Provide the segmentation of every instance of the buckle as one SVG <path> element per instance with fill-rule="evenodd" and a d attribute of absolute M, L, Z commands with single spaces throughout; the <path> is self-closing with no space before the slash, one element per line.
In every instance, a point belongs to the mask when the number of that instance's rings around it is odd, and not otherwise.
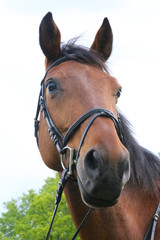
<path fill-rule="evenodd" d="M 64 150 L 68 150 L 70 151 L 69 158 L 69 167 L 66 159 L 66 154 L 64 153 L 65 154 L 60 154 L 60 158 L 61 164 L 63 169 L 67 169 L 66 168 L 64 164 L 64 160 L 65 162 L 65 163 L 69 169 L 69 172 L 68 172 L 71 176 L 73 172 L 72 171 L 72 167 L 76 162 L 74 158 L 75 149 L 68 146 L 67 146 L 62 149 Z"/>

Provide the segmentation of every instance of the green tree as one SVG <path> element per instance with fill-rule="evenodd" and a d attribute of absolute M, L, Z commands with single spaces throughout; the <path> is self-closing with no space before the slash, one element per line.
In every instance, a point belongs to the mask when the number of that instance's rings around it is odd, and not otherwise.
<path fill-rule="evenodd" d="M 32 190 L 31 190 L 26 194 L 16 200 L 8 201 L 10 202 L 5 203 L 6 212 L 1 214 L 3 215 L 0 218 L 0 239 L 5 240 L 44 240 L 47 234 L 52 216 L 54 208 L 54 200 L 59 179 L 58 174 L 55 178 L 48 178 L 43 186 L 38 193 Z M 64 196 L 63 194 L 56 216 L 52 231 L 51 230 L 50 240 L 67 240 L 71 239 L 76 230 L 73 224 L 71 216 Z M 80 239 L 78 236 L 76 240 Z"/>

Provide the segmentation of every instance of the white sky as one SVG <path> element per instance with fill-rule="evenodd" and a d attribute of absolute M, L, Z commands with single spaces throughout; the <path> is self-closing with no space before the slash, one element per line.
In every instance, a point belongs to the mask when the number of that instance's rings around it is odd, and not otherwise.
<path fill-rule="evenodd" d="M 34 130 L 33 125 L 39 91 L 40 82 L 44 74 L 44 58 L 39 46 L 38 37 L 38 31 L 40 22 L 44 15 L 50 10 L 53 14 L 54 19 L 61 31 L 62 35 L 62 41 L 66 41 L 73 37 L 84 33 L 79 43 L 86 46 L 90 46 L 96 33 L 102 22 L 104 17 L 108 17 L 112 27 L 114 36 L 114 43 L 112 56 L 107 63 L 112 73 L 119 81 L 123 87 L 123 93 L 118 105 L 121 110 L 128 118 L 132 124 L 138 140 L 142 145 L 157 154 L 160 150 L 160 82 L 160 27 L 160 16 L 159 12 L 160 6 L 159 0 L 120 0 L 85 1 L 57 0 L 0 0 L 0 83 L 1 87 L 0 92 L 0 189 L 0 214 L 3 209 L 2 203 L 18 197 L 25 193 L 30 189 L 38 190 L 44 183 L 44 180 L 49 176 L 53 176 L 53 171 L 45 166 L 39 154 L 33 134 Z"/>

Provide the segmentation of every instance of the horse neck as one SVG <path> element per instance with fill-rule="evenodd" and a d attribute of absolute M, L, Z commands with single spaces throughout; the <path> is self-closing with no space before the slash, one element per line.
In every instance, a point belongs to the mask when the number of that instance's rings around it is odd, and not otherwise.
<path fill-rule="evenodd" d="M 102 209 L 93 210 L 83 226 L 80 232 L 80 236 L 82 240 L 91 240 L 95 239 L 108 240 L 142 240 L 146 232 L 157 206 L 158 202 L 154 194 L 147 194 L 140 188 L 134 188 L 129 184 L 127 184 L 121 195 L 118 202 L 115 206 Z M 74 223 L 77 228 L 88 211 L 90 209 L 82 202 L 81 198 L 77 184 L 73 182 L 68 182 L 65 188 L 65 194 L 66 198 Z M 160 234 L 157 239 L 157 236 L 155 240 L 160 238 Z"/>

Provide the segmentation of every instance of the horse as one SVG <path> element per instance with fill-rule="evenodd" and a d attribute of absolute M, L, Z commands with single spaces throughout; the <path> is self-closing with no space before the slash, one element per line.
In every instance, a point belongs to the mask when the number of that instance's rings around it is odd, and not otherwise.
<path fill-rule="evenodd" d="M 111 55 L 113 40 L 113 33 L 108 19 L 104 18 L 103 22 L 96 34 L 93 42 L 90 48 L 83 47 L 76 44 L 75 38 L 65 44 L 61 44 L 61 33 L 53 19 L 52 13 L 48 12 L 41 21 L 39 31 L 39 38 L 40 46 L 45 56 L 45 63 L 46 73 L 42 81 L 38 107 L 35 123 L 36 123 L 36 134 L 38 146 L 44 163 L 50 168 L 58 172 L 61 177 L 63 169 L 69 169 L 71 175 L 74 180 L 69 180 L 66 184 L 64 190 L 67 203 L 74 223 L 77 228 L 89 209 L 93 209 L 80 230 L 79 235 L 82 240 L 136 240 L 149 239 L 153 234 L 155 240 L 160 240 L 160 222 L 157 223 L 159 213 L 160 164 L 159 158 L 148 150 L 139 145 L 133 134 L 131 126 L 126 118 L 117 107 L 118 98 L 120 97 L 122 87 L 116 78 L 111 76 L 105 63 Z M 151 231 L 151 226 L 154 220 L 158 226 Z"/>

